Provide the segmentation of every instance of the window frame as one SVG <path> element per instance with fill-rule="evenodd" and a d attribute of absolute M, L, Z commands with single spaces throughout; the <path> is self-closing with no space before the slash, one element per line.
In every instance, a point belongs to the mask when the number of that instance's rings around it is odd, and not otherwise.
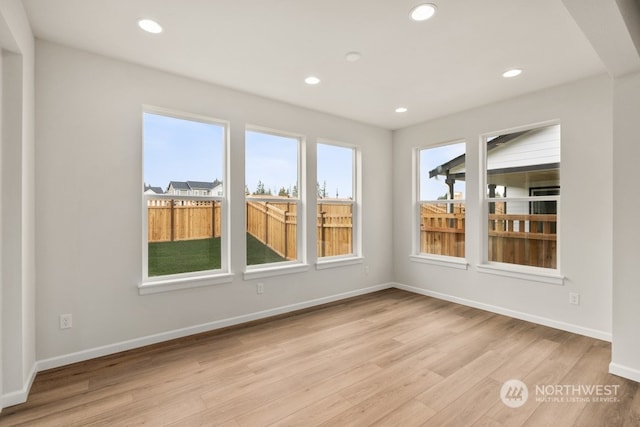
<path fill-rule="evenodd" d="M 228 283 L 233 281 L 233 275 L 230 269 L 230 249 L 229 198 L 228 190 L 223 192 L 223 196 L 193 196 L 178 194 L 149 195 L 142 193 L 142 279 L 138 286 L 140 295 Z M 220 246 L 221 268 L 217 269 L 197 271 L 149 277 L 148 272 L 148 202 L 152 199 L 159 199 L 193 201 L 206 201 L 219 202 L 221 207 Z M 222 156 L 222 181 L 229 183 L 229 162 L 230 122 L 228 121 L 198 114 L 149 105 L 142 105 L 141 123 L 144 123 L 144 113 L 153 114 L 178 119 L 199 122 L 223 127 Z M 141 179 L 144 184 L 144 154 L 145 150 L 144 125 L 142 125 L 142 156 Z"/>
<path fill-rule="evenodd" d="M 243 279 L 248 280 L 299 272 L 308 270 L 306 243 L 306 191 L 306 137 L 301 134 L 279 130 L 257 125 L 246 124 L 244 132 L 245 142 L 245 169 L 246 167 L 246 138 L 247 132 L 258 133 L 297 140 L 297 198 L 290 198 L 290 203 L 296 203 L 296 259 L 277 262 L 247 265 L 247 249 L 245 245 Z M 247 233 L 247 211 L 246 207 L 248 201 L 268 202 L 273 201 L 274 197 L 263 197 L 244 194 L 244 229 Z M 244 188 L 248 187 L 245 170 L 244 183 Z"/>
<path fill-rule="evenodd" d="M 410 257 L 410 261 L 464 270 L 468 269 L 467 252 L 468 245 L 467 241 L 468 231 L 466 227 L 467 209 L 467 193 L 468 189 L 465 189 L 465 197 L 462 199 L 432 200 L 421 200 L 421 151 L 459 144 L 464 144 L 465 148 L 465 156 L 467 155 L 468 145 L 466 139 L 454 139 L 448 141 L 415 147 L 413 151 L 412 172 L 413 177 L 412 182 L 413 186 L 412 190 L 413 198 L 412 221 L 412 251 Z M 457 204 L 463 204 L 465 208 L 465 256 L 459 257 L 421 252 L 421 207 L 423 203 L 444 204 L 450 205 Z"/>
<path fill-rule="evenodd" d="M 352 244 L 351 253 L 342 255 L 330 256 L 321 256 L 317 252 L 316 257 L 316 269 L 323 269 L 355 264 L 363 262 L 364 258 L 362 252 L 362 201 L 361 197 L 362 191 L 362 151 L 360 146 L 339 141 L 332 140 L 324 138 L 319 138 L 316 142 L 316 154 L 318 145 L 328 145 L 352 150 L 352 199 L 328 199 L 333 204 L 352 205 Z M 317 154 L 316 157 L 316 181 L 319 181 L 318 171 Z M 315 199 L 316 207 L 315 212 L 317 212 L 317 207 L 319 200 L 316 193 Z"/>
<path fill-rule="evenodd" d="M 488 160 L 487 145 L 488 139 L 502 135 L 554 126 L 560 126 L 560 150 L 562 150 L 562 127 L 559 119 L 537 123 L 485 133 L 479 136 L 480 149 L 479 154 L 479 174 L 481 215 L 482 219 L 480 229 L 481 237 L 480 242 L 481 246 L 480 251 L 481 257 L 480 262 L 476 267 L 479 272 L 558 285 L 564 285 L 564 277 L 561 272 L 561 248 L 562 244 L 561 221 L 561 195 L 534 196 L 522 197 L 490 198 L 487 193 L 488 183 L 488 171 L 487 164 Z M 489 204 L 498 201 L 508 203 L 527 203 L 552 201 L 556 203 L 557 210 L 556 227 L 556 268 L 549 268 L 502 262 L 489 260 Z M 558 187 L 562 187 L 562 162 L 560 159 L 560 183 Z"/>

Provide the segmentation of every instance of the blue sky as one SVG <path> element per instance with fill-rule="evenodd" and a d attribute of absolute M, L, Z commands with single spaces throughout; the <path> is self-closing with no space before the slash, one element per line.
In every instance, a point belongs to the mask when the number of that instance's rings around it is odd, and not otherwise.
<path fill-rule="evenodd" d="M 353 163 L 354 149 L 325 144 L 317 144 L 317 170 L 318 182 L 321 187 L 326 183 L 327 197 L 334 198 L 353 198 Z"/>
<path fill-rule="evenodd" d="M 149 113 L 144 113 L 144 180 L 147 185 L 152 185 L 166 189 L 170 181 L 202 181 L 211 182 L 217 179 L 222 180 L 224 127 L 217 125 L 190 120 L 186 120 Z"/>
<path fill-rule="evenodd" d="M 224 127 L 219 125 L 175 118 L 151 113 L 144 113 L 144 180 L 146 184 L 160 187 L 166 190 L 169 181 L 205 181 L 210 182 L 216 179 L 222 180 Z M 250 192 L 254 192 L 260 179 L 266 188 L 277 194 L 280 188 L 291 189 L 297 184 L 298 139 L 252 131 L 247 131 L 245 141 L 245 180 Z M 326 182 L 328 197 L 350 198 L 353 194 L 352 170 L 353 160 L 353 149 L 324 144 L 317 145 L 318 170 L 318 181 L 321 186 Z"/>
<path fill-rule="evenodd" d="M 253 131 L 247 131 L 245 137 L 245 182 L 251 193 L 255 191 L 259 180 L 263 183 L 266 190 L 271 189 L 272 193 L 277 195 L 280 188 L 291 189 L 297 184 L 298 146 L 298 140 L 294 138 L 262 133 Z"/>
<path fill-rule="evenodd" d="M 420 200 L 436 200 L 448 192 L 448 186 L 445 182 L 445 176 L 437 176 L 429 179 L 429 171 L 444 163 L 460 155 L 465 153 L 465 143 L 458 143 L 449 145 L 420 150 Z M 464 199 L 465 187 L 464 181 L 457 181 L 454 185 L 454 192 L 462 192 Z"/>

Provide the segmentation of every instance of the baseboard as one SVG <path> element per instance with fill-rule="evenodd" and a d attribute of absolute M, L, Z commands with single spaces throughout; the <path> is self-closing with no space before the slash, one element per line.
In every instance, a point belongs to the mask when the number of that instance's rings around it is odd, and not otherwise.
<path fill-rule="evenodd" d="M 28 395 L 34 380 L 37 373 L 37 363 L 33 365 L 26 382 L 21 389 L 16 391 L 4 394 L 0 398 L 0 409 L 19 404 L 26 402 Z"/>
<path fill-rule="evenodd" d="M 149 345 L 187 336 L 210 331 L 291 312 L 344 299 L 379 291 L 393 287 L 392 283 L 388 283 L 365 288 L 307 301 L 266 310 L 189 327 L 165 332 L 81 351 L 38 361 L 37 366 L 38 372 L 100 357 Z"/>
<path fill-rule="evenodd" d="M 631 368 L 612 362 L 611 362 L 609 366 L 609 373 L 625 378 L 638 382 L 640 382 L 640 370 L 635 369 Z"/>
<path fill-rule="evenodd" d="M 475 301 L 416 287 L 395 283 L 394 282 L 393 287 L 410 292 L 419 294 L 468 306 L 491 312 L 542 325 L 610 342 L 612 341 L 612 337 L 611 333 L 584 327 L 543 317 L 517 311 L 497 306 L 482 303 Z"/>

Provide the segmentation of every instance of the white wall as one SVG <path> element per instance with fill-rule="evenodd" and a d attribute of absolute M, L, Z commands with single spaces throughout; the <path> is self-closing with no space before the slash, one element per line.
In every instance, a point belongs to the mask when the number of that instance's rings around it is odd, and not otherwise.
<path fill-rule="evenodd" d="M 640 125 L 638 121 L 640 109 L 640 72 L 616 79 L 614 97 L 613 194 L 614 198 L 613 245 L 613 336 L 611 371 L 640 382 L 640 337 L 638 331 L 640 324 L 640 282 L 638 268 L 640 256 L 640 224 L 637 219 L 640 208 L 640 201 L 638 194 L 637 168 L 640 157 Z"/>
<path fill-rule="evenodd" d="M 34 41 L 25 12 L 19 0 L 0 1 L 0 47 L 2 51 L 2 122 L 1 147 L 2 153 L 0 199 L 2 214 L 2 273 L 0 279 L 1 297 L 0 312 L 1 366 L 0 407 L 20 402 L 25 398 L 35 373 L 35 239 L 34 152 Z"/>
<path fill-rule="evenodd" d="M 603 76 L 580 81 L 431 121 L 394 132 L 393 164 L 394 176 L 394 265 L 396 281 L 421 292 L 459 301 L 589 335 L 609 339 L 611 334 L 612 216 L 612 86 L 609 77 Z M 542 122 L 559 119 L 561 126 L 561 183 L 560 250 L 561 273 L 567 277 L 563 286 L 505 277 L 478 272 L 476 266 L 482 259 L 480 224 L 479 154 L 480 150 L 479 135 Z M 467 140 L 467 193 L 466 250 L 469 270 L 459 270 L 409 261 L 412 248 L 412 148 L 461 139 Z M 569 292 L 581 293 L 580 306 L 569 305 Z"/>
<path fill-rule="evenodd" d="M 37 92 L 36 121 L 37 267 L 38 283 L 37 306 L 37 358 L 50 361 L 49 366 L 65 362 L 67 355 L 140 338 L 321 298 L 362 290 L 392 280 L 391 226 L 392 210 L 389 201 L 377 196 L 391 192 L 391 132 L 320 113 L 45 42 L 38 41 L 36 47 L 36 84 Z M 309 143 L 307 192 L 315 190 L 315 148 L 313 143 L 317 137 L 361 145 L 363 161 L 363 242 L 364 264 L 319 271 L 312 266 L 308 272 L 264 279 L 266 293 L 257 296 L 254 281 L 243 281 L 245 233 L 243 221 L 232 221 L 231 240 L 232 271 L 237 274 L 232 284 L 140 296 L 137 287 L 141 280 L 141 104 L 149 104 L 231 121 L 231 219 L 244 217 L 244 124 L 257 125 L 306 135 Z M 73 313 L 73 329 L 58 330 L 58 316 L 63 313 Z M 315 241 L 308 240 L 308 251 L 313 257 Z M 314 227 L 309 227 L 309 237 L 315 233 Z M 364 265 L 369 265 L 369 274 L 364 274 Z"/>

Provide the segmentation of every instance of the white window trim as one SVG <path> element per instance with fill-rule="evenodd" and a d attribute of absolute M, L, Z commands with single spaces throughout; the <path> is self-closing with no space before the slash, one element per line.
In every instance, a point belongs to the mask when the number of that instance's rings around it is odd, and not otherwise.
<path fill-rule="evenodd" d="M 468 269 L 467 252 L 467 231 L 465 225 L 465 257 L 456 257 L 434 254 L 424 253 L 420 251 L 420 211 L 422 203 L 446 203 L 450 204 L 461 203 L 465 205 L 465 220 L 466 218 L 467 206 L 466 191 L 464 199 L 434 200 L 421 200 L 420 195 L 420 153 L 423 150 L 457 144 L 465 144 L 465 155 L 467 152 L 466 141 L 463 139 L 455 139 L 449 141 L 425 146 L 415 147 L 413 151 L 412 172 L 413 179 L 412 182 L 413 206 L 412 225 L 412 252 L 409 256 L 410 261 L 459 269 Z"/>
<path fill-rule="evenodd" d="M 561 272 L 561 209 L 560 196 L 534 196 L 530 197 L 490 199 L 486 195 L 487 183 L 487 139 L 494 136 L 524 131 L 562 124 L 558 119 L 481 134 L 479 138 L 480 149 L 479 159 L 481 214 L 482 218 L 480 230 L 482 234 L 480 252 L 482 262 L 475 266 L 479 272 L 557 285 L 564 285 L 565 276 Z M 490 202 L 530 202 L 533 201 L 557 201 L 556 246 L 556 269 L 488 261 L 488 207 Z M 559 167 L 562 168 L 562 161 Z"/>
<path fill-rule="evenodd" d="M 364 262 L 364 258 L 362 257 L 350 255 L 342 255 L 344 256 L 326 257 L 318 258 L 315 267 L 317 270 L 321 270 L 341 267 L 345 266 L 361 264 Z"/>
<path fill-rule="evenodd" d="M 514 264 L 494 262 L 486 262 L 488 263 L 475 265 L 478 272 L 508 277 L 557 285 L 564 285 L 565 277 L 555 270 L 551 269 Z"/>
<path fill-rule="evenodd" d="M 309 271 L 310 265 L 295 261 L 286 261 L 284 262 L 262 264 L 251 266 L 247 266 L 246 270 L 243 273 L 243 279 L 248 280 L 279 276 L 304 272 Z"/>
<path fill-rule="evenodd" d="M 316 269 L 319 270 L 358 264 L 364 262 L 362 243 L 362 151 L 360 146 L 324 138 L 318 138 L 315 144 L 331 145 L 353 150 L 352 163 L 352 200 L 342 199 L 334 199 L 328 198 L 326 203 L 343 203 L 352 205 L 352 253 L 338 256 L 328 256 L 322 257 L 316 253 Z M 316 196 L 315 201 L 315 209 L 316 213 L 319 200 Z M 317 174 L 317 162 L 316 164 L 316 176 Z"/>
<path fill-rule="evenodd" d="M 467 258 L 453 257 L 441 255 L 422 254 L 418 255 L 410 255 L 409 259 L 414 262 L 439 266 L 463 270 L 467 270 L 469 265 L 466 259 Z"/>
<path fill-rule="evenodd" d="M 229 232 L 230 228 L 229 219 L 229 203 L 227 194 L 218 197 L 204 196 L 197 197 L 191 196 L 182 196 L 178 194 L 148 195 L 142 194 L 142 279 L 138 286 L 138 290 L 141 295 L 215 285 L 232 282 L 234 275 L 230 271 L 230 247 Z M 221 202 L 221 269 L 207 270 L 177 274 L 151 277 L 148 276 L 148 220 L 147 203 L 150 198 L 159 199 L 199 200 L 216 201 Z M 224 131 L 222 152 L 223 160 L 223 181 L 229 182 L 229 150 L 230 138 L 229 134 L 230 122 L 196 114 L 188 113 L 150 105 L 142 105 L 142 116 L 146 113 L 161 115 L 185 120 L 196 121 L 223 127 Z M 142 135 L 143 161 L 141 180 L 144 189 L 144 134 Z"/>
<path fill-rule="evenodd" d="M 208 275 L 204 274 L 192 277 L 182 277 L 143 283 L 138 286 L 139 294 L 142 295 L 151 294 L 202 287 L 229 283 L 233 282 L 235 274 L 230 273 L 218 273 Z M 166 277 L 170 276 L 161 276 Z"/>
<path fill-rule="evenodd" d="M 306 186 L 306 139 L 304 135 L 282 131 L 255 125 L 245 125 L 245 132 L 254 132 L 261 133 L 298 140 L 297 166 L 298 172 L 298 198 L 282 199 L 248 195 L 244 196 L 245 207 L 248 201 L 261 201 L 272 202 L 280 200 L 297 204 L 296 213 L 296 249 L 297 259 L 295 260 L 274 263 L 246 265 L 246 245 L 244 258 L 245 268 L 242 277 L 246 280 L 303 272 L 308 270 L 306 244 L 307 229 L 306 212 L 307 205 L 305 200 Z M 246 208 L 244 214 L 245 233 L 246 231 Z M 246 189 L 246 178 L 244 185 Z"/>

